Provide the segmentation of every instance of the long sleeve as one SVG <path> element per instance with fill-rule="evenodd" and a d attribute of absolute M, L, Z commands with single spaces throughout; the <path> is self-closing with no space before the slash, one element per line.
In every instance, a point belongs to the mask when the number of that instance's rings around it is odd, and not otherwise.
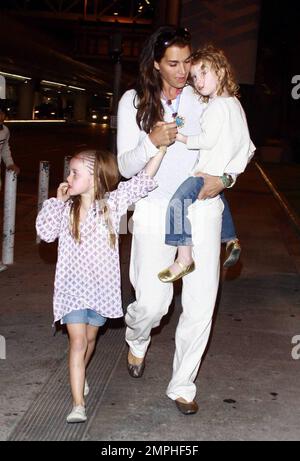
<path fill-rule="evenodd" d="M 118 164 L 121 174 L 126 178 L 130 178 L 142 170 L 150 159 L 157 153 L 158 149 L 151 141 L 148 135 L 140 130 L 136 121 L 136 110 L 134 106 L 134 101 L 135 91 L 131 90 L 125 93 L 119 102 L 118 113 L 117 145 L 118 149 Z"/>
<path fill-rule="evenodd" d="M 201 171 L 211 175 L 220 176 L 226 173 L 231 174 L 235 182 L 237 175 L 243 172 L 252 157 L 255 148 L 250 138 L 246 117 L 243 109 L 240 103 L 236 97 L 217 97 L 211 101 L 206 109 L 200 122 L 201 131 L 199 136 L 194 136 L 189 139 L 189 147 L 194 147 L 197 145 L 200 151 L 197 163 L 194 167 L 193 174 Z"/>
<path fill-rule="evenodd" d="M 66 206 L 66 203 L 62 201 L 55 198 L 51 198 L 44 201 L 42 208 L 39 213 L 36 220 L 36 227 L 37 233 L 41 239 L 47 242 L 52 242 L 56 240 L 59 236 L 61 227 L 63 214 Z"/>
<path fill-rule="evenodd" d="M 0 140 L 0 142 L 2 145 L 2 150 L 1 152 L 2 158 L 6 166 L 7 167 L 13 164 L 14 162 L 12 158 L 9 142 L 10 133 L 7 127 L 4 127 L 3 130 L 5 129 L 5 138 Z"/>
<path fill-rule="evenodd" d="M 254 155 L 256 150 L 256 147 L 250 138 L 250 145 L 248 153 L 248 162 L 249 164 Z"/>
<path fill-rule="evenodd" d="M 238 175 L 241 173 L 234 173 L 230 170 L 232 169 L 230 165 L 225 169 L 225 171 L 223 172 L 230 174 L 233 180 L 233 183 L 227 188 L 231 188 L 235 185 Z M 248 160 L 247 164 L 249 164 L 255 153 L 256 149 L 255 145 L 254 144 L 250 138 L 250 146 L 248 152 Z"/>
<path fill-rule="evenodd" d="M 118 219 L 120 219 L 123 214 L 125 214 L 129 206 L 141 198 L 147 196 L 150 191 L 157 187 L 157 182 L 144 171 L 146 170 L 142 170 L 142 171 L 133 177 L 129 180 L 120 182 L 117 189 L 110 194 L 108 202 L 109 205 L 113 205 L 117 213 Z"/>
<path fill-rule="evenodd" d="M 249 164 L 255 153 L 256 148 L 250 137 L 247 121 L 246 115 L 242 106 L 239 101 L 235 99 L 236 104 L 239 109 L 240 115 L 243 122 L 243 130 L 244 134 L 243 141 L 245 146 L 240 152 L 240 157 L 238 160 L 238 166 L 236 163 L 236 158 L 231 159 L 225 169 L 226 174 L 234 171 L 237 175 L 243 172 L 248 164 Z"/>
<path fill-rule="evenodd" d="M 213 101 L 204 111 L 200 123 L 200 132 L 198 135 L 188 136 L 187 139 L 187 148 L 192 150 L 199 149 L 203 149 L 210 150 L 216 145 L 221 133 L 225 115 L 221 105 L 218 101 Z"/>

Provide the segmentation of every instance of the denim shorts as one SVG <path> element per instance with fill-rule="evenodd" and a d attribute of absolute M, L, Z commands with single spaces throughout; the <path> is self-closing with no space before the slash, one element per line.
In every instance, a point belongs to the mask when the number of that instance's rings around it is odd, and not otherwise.
<path fill-rule="evenodd" d="M 82 323 L 91 325 L 97 327 L 103 326 L 105 323 L 107 319 L 101 315 L 91 309 L 82 309 L 78 310 L 74 310 L 64 316 L 61 320 L 61 324 L 73 324 Z"/>

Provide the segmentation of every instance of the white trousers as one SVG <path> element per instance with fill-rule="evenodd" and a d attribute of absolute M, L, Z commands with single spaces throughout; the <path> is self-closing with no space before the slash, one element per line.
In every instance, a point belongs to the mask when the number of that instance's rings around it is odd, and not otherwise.
<path fill-rule="evenodd" d="M 176 330 L 175 341 L 176 348 L 173 364 L 173 374 L 167 390 L 167 395 L 174 400 L 181 396 L 188 401 L 195 399 L 196 387 L 194 383 L 210 333 L 213 313 L 219 284 L 221 222 L 224 205 L 219 197 L 202 201 L 197 201 L 189 207 L 189 217 L 192 226 L 193 244 L 193 256 L 196 267 L 195 271 L 183 277 L 182 300 L 182 310 Z M 126 333 L 126 340 L 132 353 L 136 356 L 141 358 L 145 355 L 151 339 L 151 329 L 159 325 L 162 317 L 167 313 L 173 296 L 173 283 L 162 283 L 158 278 L 158 272 L 172 264 L 176 253 L 176 247 L 165 245 L 164 238 L 167 203 L 158 203 L 142 200 L 137 203 L 133 218 L 134 223 L 130 267 L 130 279 L 136 294 L 136 301 L 129 305 L 125 318 L 127 326 Z"/>

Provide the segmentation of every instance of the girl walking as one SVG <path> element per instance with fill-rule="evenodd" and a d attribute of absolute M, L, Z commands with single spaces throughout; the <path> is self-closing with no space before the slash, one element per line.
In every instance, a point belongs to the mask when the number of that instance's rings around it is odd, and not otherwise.
<path fill-rule="evenodd" d="M 128 206 L 142 197 L 158 185 L 153 178 L 160 164 L 164 154 L 160 152 L 150 160 L 144 169 L 129 181 L 118 183 L 119 173 L 115 156 L 109 152 L 88 150 L 77 154 L 70 160 L 70 173 L 66 182 L 61 183 L 57 190 L 57 197 L 46 200 L 37 218 L 36 227 L 38 235 L 47 242 L 52 242 L 58 238 L 58 256 L 55 279 L 54 300 L 54 320 L 66 324 L 69 337 L 69 368 L 73 407 L 67 418 L 68 423 L 83 422 L 87 420 L 84 398 L 89 390 L 85 377 L 86 369 L 95 347 L 98 330 L 105 323 L 107 318 L 117 318 L 123 316 L 121 297 L 118 239 L 118 230 L 121 217 L 127 210 Z"/>

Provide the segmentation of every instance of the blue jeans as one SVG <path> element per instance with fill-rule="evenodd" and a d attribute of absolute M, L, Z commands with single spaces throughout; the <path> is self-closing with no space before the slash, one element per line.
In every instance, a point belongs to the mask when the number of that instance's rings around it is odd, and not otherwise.
<path fill-rule="evenodd" d="M 61 324 L 74 324 L 83 323 L 97 327 L 103 326 L 105 323 L 107 319 L 93 310 L 86 308 L 88 309 L 84 309 L 74 310 L 64 316 L 61 320 Z"/>
<path fill-rule="evenodd" d="M 191 176 L 180 185 L 171 199 L 168 206 L 166 221 L 166 234 L 165 243 L 174 246 L 188 246 L 192 245 L 191 225 L 189 219 L 187 218 L 188 210 L 188 206 L 196 201 L 200 191 L 204 184 L 204 179 L 201 177 L 197 177 Z M 224 204 L 224 209 L 222 217 L 222 224 L 221 241 L 225 242 L 236 238 L 236 232 L 229 206 L 225 198 L 223 193 L 219 194 Z"/>

